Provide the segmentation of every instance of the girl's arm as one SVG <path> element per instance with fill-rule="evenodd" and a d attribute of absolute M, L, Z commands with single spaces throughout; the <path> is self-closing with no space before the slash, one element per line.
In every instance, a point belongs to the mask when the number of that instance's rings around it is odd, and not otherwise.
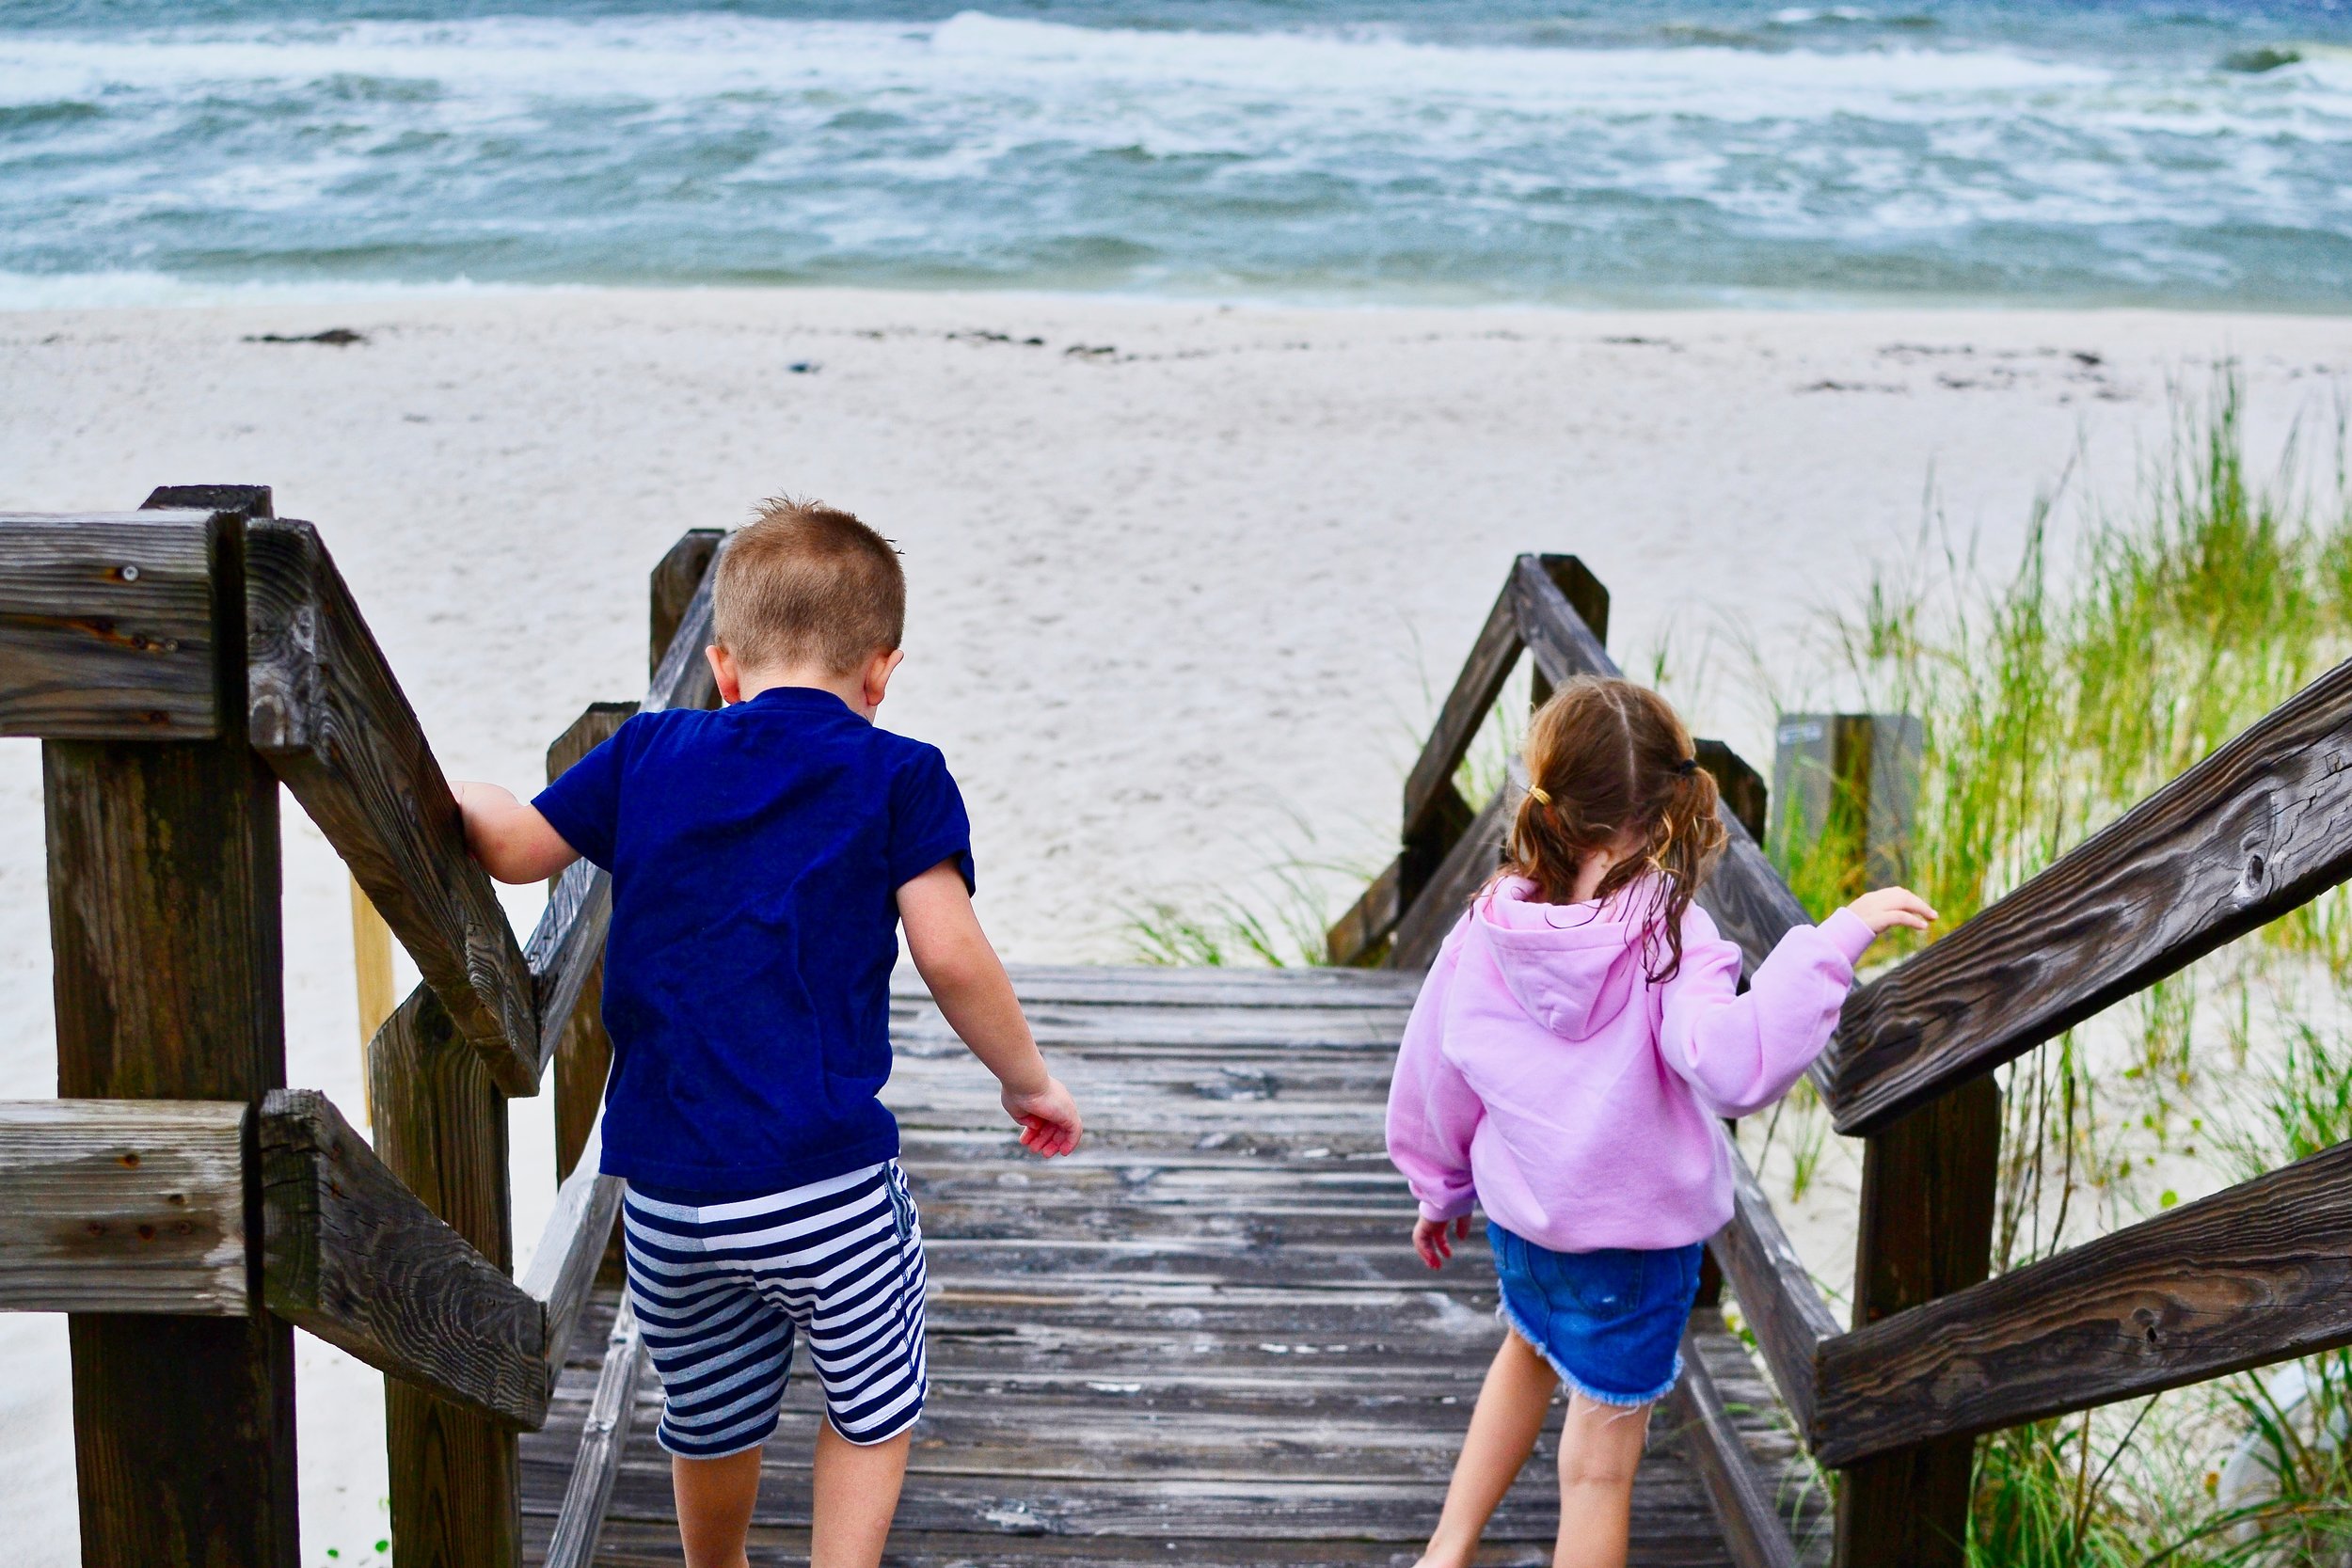
<path fill-rule="evenodd" d="M 1665 988 L 1661 1049 L 1669 1067 L 1688 1081 L 1708 1109 L 1725 1117 L 1746 1116 L 1779 1100 L 1827 1045 L 1854 978 L 1853 967 L 1877 935 L 1895 924 L 1925 930 L 1934 911 L 1909 891 L 1895 887 L 1867 895 L 1816 927 L 1794 927 L 1756 972 L 1746 994 L 1738 993 L 1740 951 L 1719 936 L 1707 915 L 1693 908 L 1687 916 L 1681 971 Z"/>
<path fill-rule="evenodd" d="M 1444 1000 L 1458 964 L 1467 916 L 1443 944 L 1419 994 L 1404 1035 L 1387 1112 L 1387 1146 L 1391 1161 L 1406 1177 L 1421 1210 L 1414 1241 L 1424 1260 L 1437 1268 L 1451 1252 L 1444 1238 L 1448 1222 L 1454 1222 L 1454 1235 L 1466 1234 L 1468 1217 L 1476 1201 L 1470 1163 L 1470 1142 L 1485 1110 L 1464 1077 L 1442 1054 Z"/>

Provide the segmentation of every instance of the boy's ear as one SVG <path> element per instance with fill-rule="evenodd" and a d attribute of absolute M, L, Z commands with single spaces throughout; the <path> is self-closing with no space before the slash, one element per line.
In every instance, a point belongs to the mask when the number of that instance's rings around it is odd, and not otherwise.
<path fill-rule="evenodd" d="M 904 658 L 902 648 L 876 653 L 868 661 L 863 676 L 864 695 L 868 708 L 878 707 L 883 700 L 890 678 Z"/>
<path fill-rule="evenodd" d="M 714 643 L 706 647 L 706 656 L 712 672 L 719 697 L 723 705 L 732 705 L 741 701 L 740 672 L 731 653 L 722 644 Z"/>

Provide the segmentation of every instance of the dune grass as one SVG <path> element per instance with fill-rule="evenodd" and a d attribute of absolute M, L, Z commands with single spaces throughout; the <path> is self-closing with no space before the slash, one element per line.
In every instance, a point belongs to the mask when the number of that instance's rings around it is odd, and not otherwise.
<path fill-rule="evenodd" d="M 1870 710 L 1914 713 L 1926 731 L 1915 816 L 1903 878 L 1940 910 L 1947 931 L 2019 884 L 2352 653 L 2352 508 L 2347 508 L 2340 417 L 2328 466 L 2314 466 L 2296 440 L 2259 477 L 2249 464 L 2238 378 L 2225 366 L 2206 386 L 2175 389 L 2173 435 L 2122 513 L 2079 504 L 2072 557 L 2057 559 L 2050 540 L 2062 494 L 2041 503 L 2015 570 L 1988 581 L 1959 548 L 1941 545 L 1880 576 L 1857 610 L 1833 621 L 1838 673 Z M 2180 1185 L 2239 1181 L 2352 1135 L 2352 1040 L 2329 1022 L 2352 1010 L 2352 906 L 2339 890 L 2217 954 L 2005 1069 L 2004 1147 L 1994 1243 L 1996 1270 L 2019 1266 L 2178 1201 Z M 2339 1354 L 1987 1438 L 1979 1446 L 1968 1556 L 1976 1565 L 2345 1563 L 2352 1543 L 2352 1481 L 2335 1440 L 2352 1432 L 2352 1361 Z M 1830 830 L 1811 842 L 1783 832 L 1774 858 L 1817 919 L 1857 891 L 1855 813 L 1832 811 Z M 1818 1111 L 1792 1105 L 1799 1140 Z"/>

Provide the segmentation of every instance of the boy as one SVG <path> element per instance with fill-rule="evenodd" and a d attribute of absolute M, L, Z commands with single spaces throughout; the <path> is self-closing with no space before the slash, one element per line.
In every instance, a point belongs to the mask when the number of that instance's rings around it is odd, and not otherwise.
<path fill-rule="evenodd" d="M 600 1168 L 624 1179 L 628 1289 L 668 1401 L 656 1436 L 669 1453 L 689 1568 L 742 1568 L 764 1442 L 774 1429 L 796 1332 L 805 1335 L 827 1401 L 814 1464 L 813 1568 L 874 1568 L 880 1561 L 925 1393 L 923 1253 L 892 1117 L 876 1097 L 889 1074 L 888 983 L 902 923 L 913 959 L 950 1025 L 997 1078 L 1024 1145 L 1048 1158 L 1075 1148 L 1082 1126 L 1069 1093 L 1048 1072 L 1000 963 L 973 913 L 968 818 L 939 752 L 871 722 L 900 657 L 906 585 L 896 551 L 846 512 L 773 499 L 730 539 L 717 565 L 710 663 L 723 708 L 638 715 L 527 805 L 491 784 L 455 785 L 470 848 L 494 878 L 538 882 L 583 855 L 614 875 L 602 1012 L 613 1044 Z"/>

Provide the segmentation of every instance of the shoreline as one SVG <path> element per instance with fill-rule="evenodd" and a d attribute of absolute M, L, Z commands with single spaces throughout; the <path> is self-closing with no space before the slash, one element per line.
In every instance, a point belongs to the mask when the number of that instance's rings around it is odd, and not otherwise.
<path fill-rule="evenodd" d="M 0 270 L 0 321 L 17 315 L 153 310 L 237 309 L 273 305 L 329 305 L 570 296 L 831 295 L 1025 301 L 1043 306 L 1165 309 L 1374 316 L 1394 313 L 1527 314 L 1577 318 L 1608 315 L 1807 315 L 2111 316 L 2127 314 L 2268 320 L 2352 321 L 2352 299 L 2330 310 L 2308 302 L 2115 298 L 2051 301 L 2046 295 L 1876 293 L 1843 291 L 1686 290 L 1677 297 L 1486 298 L 1397 292 L 1353 297 L 1344 292 L 1156 291 L 976 282 L 841 283 L 801 278 L 694 280 L 658 278 L 515 281 L 461 277 L 433 280 L 255 278 L 216 282 L 161 273 L 25 274 Z"/>
<path fill-rule="evenodd" d="M 643 690 L 646 571 L 685 528 L 736 523 L 760 496 L 793 488 L 855 509 L 901 544 L 911 576 L 910 656 L 882 721 L 943 746 L 972 806 L 983 921 L 1014 960 L 1104 961 L 1122 955 L 1121 920 L 1147 903 L 1257 889 L 1280 855 L 1351 863 L 1387 848 L 1405 771 L 1516 551 L 1577 552 L 1613 594 L 1609 646 L 1637 678 L 1658 676 L 1699 733 L 1722 736 L 1769 774 L 1771 706 L 1836 702 L 1819 616 L 1937 540 L 1922 527 L 1934 509 L 1988 576 L 2007 571 L 2041 493 L 2122 504 L 2169 426 L 2173 381 L 2200 390 L 2224 356 L 2240 366 L 2250 457 L 2265 472 L 2294 420 L 2328 418 L 2352 372 L 2352 317 L 2059 309 L 1820 311 L 1247 307 L 1081 295 L 791 289 L 562 289 L 338 301 L 0 311 L 0 505 L 22 510 L 127 509 L 162 483 L 267 482 L 281 514 L 317 522 L 451 777 L 532 784 L 546 745 L 588 702 Z M 359 1066 L 342 867 L 291 801 L 284 812 L 289 1080 L 358 1106 Z M 73 1493 L 62 1321 L 0 1319 L 0 1500 L 31 1568 L 73 1560 Z M 0 1097 L 55 1094 L 37 745 L 0 746 Z M 305 1562 L 368 1563 L 383 1463 L 377 1374 L 302 1339 Z M 546 1101 L 512 1117 L 521 1265 L 553 1196 Z M 366 334 L 357 345 L 246 341 L 340 326 Z M 516 889 L 506 908 L 526 930 L 541 895 Z M 2075 513 L 2053 519 L 2059 562 Z"/>

